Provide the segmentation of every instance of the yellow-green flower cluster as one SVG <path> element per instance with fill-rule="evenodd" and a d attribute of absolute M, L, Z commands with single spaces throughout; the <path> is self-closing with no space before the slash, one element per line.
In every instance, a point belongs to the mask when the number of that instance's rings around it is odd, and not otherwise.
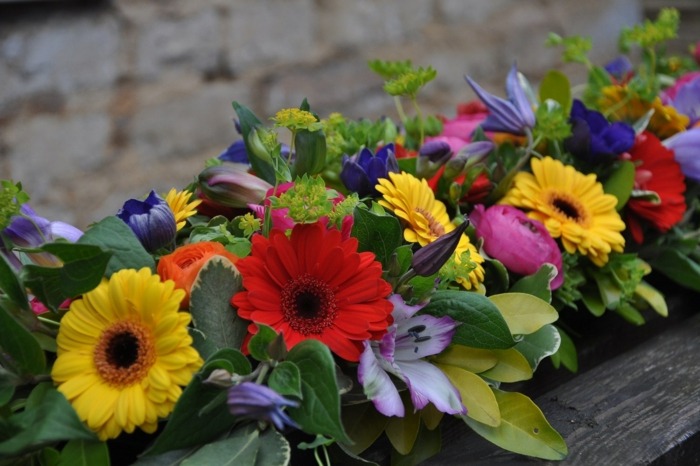
<path fill-rule="evenodd" d="M 283 127 L 293 131 L 303 130 L 314 131 L 321 129 L 322 125 L 318 120 L 311 112 L 295 108 L 286 108 L 278 111 L 272 119 L 277 127 Z"/>

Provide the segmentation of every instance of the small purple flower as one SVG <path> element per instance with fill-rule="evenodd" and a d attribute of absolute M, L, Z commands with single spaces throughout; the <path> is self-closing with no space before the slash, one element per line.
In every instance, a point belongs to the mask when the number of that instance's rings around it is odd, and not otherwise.
<path fill-rule="evenodd" d="M 606 161 L 613 161 L 619 155 L 631 149 L 634 143 L 635 133 L 632 127 L 622 122 L 611 123 L 599 112 L 587 109 L 581 101 L 574 100 L 570 115 L 570 119 L 572 126 L 572 136 L 564 140 L 564 148 L 578 158 L 594 164 Z"/>
<path fill-rule="evenodd" d="M 81 230 L 64 222 L 56 221 L 50 221 L 40 216 L 27 204 L 23 204 L 20 208 L 20 215 L 13 216 L 9 226 L 4 229 L 1 234 L 16 246 L 28 248 L 41 246 L 59 239 L 64 239 L 70 242 L 75 242 L 84 234 Z M 37 264 L 47 266 L 57 266 L 62 263 L 57 257 L 47 253 L 32 253 L 27 255 Z M 8 253 L 4 253 L 14 265 L 18 264 L 15 258 Z"/>
<path fill-rule="evenodd" d="M 604 68 L 609 74 L 617 80 L 621 81 L 625 80 L 633 73 L 634 69 L 633 65 L 627 56 L 621 55 L 607 63 Z"/>
<path fill-rule="evenodd" d="M 233 143 L 224 151 L 217 158 L 222 161 L 246 164 L 249 164 L 249 161 L 244 140 L 238 140 Z"/>
<path fill-rule="evenodd" d="M 459 392 L 440 369 L 423 359 L 441 352 L 450 344 L 458 323 L 448 316 L 438 318 L 428 315 L 414 316 L 423 306 L 408 306 L 399 295 L 392 295 L 390 299 L 394 305 L 393 317 L 395 321 L 380 341 L 364 341 L 365 348 L 360 358 L 358 369 L 358 380 L 363 387 L 365 395 L 372 401 L 378 411 L 387 416 L 404 417 L 405 409 L 398 390 L 388 374 L 393 374 L 407 385 L 414 408 L 418 410 L 431 403 L 442 412 L 450 414 L 466 414 L 466 409 L 462 403 Z"/>
<path fill-rule="evenodd" d="M 562 262 L 562 257 L 560 249 L 543 224 L 537 220 L 531 219 L 523 212 L 513 206 L 505 205 L 495 205 L 485 210 L 484 205 L 478 204 L 474 209 L 469 217 L 476 231 L 476 236 L 484 240 L 483 249 L 490 256 L 500 261 L 508 270 L 520 275 L 529 275 L 534 273 L 545 263 L 553 264 L 559 272 L 551 283 L 552 289 L 556 289 L 563 283 Z"/>
<path fill-rule="evenodd" d="M 282 430 L 287 426 L 297 428 L 299 427 L 288 415 L 283 409 L 285 407 L 298 407 L 299 403 L 295 401 L 288 399 L 280 395 L 269 387 L 251 382 L 242 382 L 229 388 L 227 402 L 229 410 L 232 415 L 246 418 L 269 422 L 275 425 L 278 430 Z"/>
<path fill-rule="evenodd" d="M 489 110 L 489 115 L 480 125 L 483 130 L 487 131 L 504 132 L 519 135 L 525 134 L 526 130 L 533 128 L 536 121 L 532 106 L 520 81 L 519 74 L 515 65 L 513 65 L 506 80 L 506 91 L 508 100 L 496 96 L 487 92 L 468 76 L 464 77 L 476 94 Z"/>
<path fill-rule="evenodd" d="M 675 159 L 681 167 L 681 169 L 685 176 L 700 183 L 700 126 L 678 133 L 662 142 L 664 146 L 674 151 Z"/>
<path fill-rule="evenodd" d="M 383 147 L 374 154 L 369 148 L 363 148 L 359 153 L 351 157 L 343 155 L 342 170 L 340 174 L 340 178 L 347 189 L 357 193 L 360 197 L 371 196 L 376 196 L 379 194 L 374 187 L 378 184 L 378 179 L 388 177 L 388 173 L 399 171 L 398 163 L 395 156 L 394 144 L 390 143 Z"/>
<path fill-rule="evenodd" d="M 176 224 L 174 215 L 168 203 L 152 190 L 148 197 L 143 201 L 135 199 L 128 200 L 118 212 L 117 217 L 124 221 L 132 230 L 147 251 L 154 252 L 173 243 L 176 236 Z"/>

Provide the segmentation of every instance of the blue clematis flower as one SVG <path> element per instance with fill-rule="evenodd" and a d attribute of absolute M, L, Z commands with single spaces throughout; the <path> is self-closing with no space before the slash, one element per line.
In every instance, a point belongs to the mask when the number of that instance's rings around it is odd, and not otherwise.
<path fill-rule="evenodd" d="M 380 178 L 387 178 L 389 172 L 399 172 L 398 162 L 395 156 L 394 144 L 390 143 L 383 147 L 375 154 L 367 148 L 363 148 L 360 153 L 350 157 L 343 155 L 342 170 L 340 174 L 340 178 L 348 190 L 358 193 L 359 197 L 374 196 L 378 196 L 378 192 L 375 188 Z"/>
<path fill-rule="evenodd" d="M 167 202 L 152 190 L 144 201 L 133 199 L 128 200 L 118 212 L 116 216 L 128 224 L 147 251 L 154 252 L 173 243 L 177 231 L 175 217 Z"/>
<path fill-rule="evenodd" d="M 489 115 L 481 124 L 482 129 L 486 131 L 504 132 L 519 135 L 525 134 L 527 130 L 533 128 L 536 121 L 532 106 L 528 99 L 524 88 L 520 80 L 519 74 L 514 64 L 506 78 L 506 86 L 507 100 L 496 96 L 487 92 L 468 76 L 464 77 L 476 94 L 489 110 Z"/>
<path fill-rule="evenodd" d="M 635 139 L 635 133 L 633 127 L 621 122 L 610 123 L 600 112 L 587 109 L 581 101 L 574 100 L 570 115 L 570 119 L 572 126 L 572 135 L 564 141 L 564 148 L 578 158 L 591 163 L 597 163 L 615 160 L 618 155 L 631 149 Z"/>
<path fill-rule="evenodd" d="M 395 322 L 380 341 L 365 341 L 358 368 L 358 380 L 363 387 L 365 395 L 372 401 L 378 411 L 387 416 L 404 417 L 405 408 L 398 391 L 388 374 L 392 374 L 404 382 L 408 388 L 414 408 L 418 411 L 431 402 L 439 411 L 450 414 L 466 414 L 466 409 L 462 403 L 460 394 L 441 370 L 423 358 L 440 353 L 450 344 L 458 323 L 448 316 L 438 318 L 430 315 L 415 315 L 423 306 L 408 306 L 399 295 L 393 295 L 389 298 L 394 305 L 393 317 Z"/>
<path fill-rule="evenodd" d="M 269 422 L 275 425 L 278 430 L 283 430 L 285 426 L 298 428 L 298 426 L 283 409 L 285 407 L 298 407 L 299 403 L 295 401 L 288 399 L 280 395 L 269 387 L 251 382 L 243 382 L 229 388 L 227 401 L 229 409 L 232 415 Z"/>

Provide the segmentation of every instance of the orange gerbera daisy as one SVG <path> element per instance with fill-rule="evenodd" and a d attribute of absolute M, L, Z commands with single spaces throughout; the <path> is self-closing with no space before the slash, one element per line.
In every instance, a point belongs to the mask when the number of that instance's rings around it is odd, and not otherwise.
<path fill-rule="evenodd" d="M 232 304 L 237 307 L 239 316 L 252 322 L 248 329 L 251 335 L 257 332 L 257 323 L 268 325 L 283 335 L 286 345 L 290 348 L 304 340 L 312 338 L 322 341 L 338 356 L 349 361 L 358 361 L 363 349 L 363 341 L 380 338 L 392 322 L 391 313 L 394 307 L 387 298 L 391 292 L 391 286 L 381 278 L 383 268 L 371 252 L 357 252 L 358 242 L 355 238 L 342 239 L 340 230 L 326 228 L 319 223 L 294 225 L 289 238 L 281 230 L 273 230 L 268 238 L 260 235 L 253 236 L 251 255 L 235 263 L 242 275 L 244 290 L 232 297 Z"/>
<path fill-rule="evenodd" d="M 643 240 L 643 231 L 640 219 L 645 220 L 660 232 L 666 232 L 683 218 L 686 211 L 685 195 L 685 180 L 679 164 L 675 160 L 673 151 L 666 148 L 657 137 L 647 131 L 637 137 L 633 147 L 630 151 L 631 160 L 636 163 L 635 182 L 635 190 L 656 192 L 660 202 L 655 202 L 634 196 L 627 202 L 627 223 L 633 238 L 636 242 L 641 244 Z"/>

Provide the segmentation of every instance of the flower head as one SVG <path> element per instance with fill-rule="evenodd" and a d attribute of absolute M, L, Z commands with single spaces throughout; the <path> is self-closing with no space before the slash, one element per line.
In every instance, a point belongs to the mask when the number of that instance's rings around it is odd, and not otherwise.
<path fill-rule="evenodd" d="M 186 294 L 182 302 L 183 307 L 188 308 L 191 289 L 201 268 L 214 256 L 220 256 L 225 258 L 234 264 L 239 258 L 231 253 L 220 243 L 212 241 L 203 241 L 201 242 L 193 243 L 182 245 L 169 254 L 160 257 L 157 268 L 158 275 L 164 280 L 174 280 L 176 288 L 184 290 Z"/>
<path fill-rule="evenodd" d="M 252 419 L 269 422 L 275 425 L 278 430 L 282 430 L 287 426 L 298 428 L 296 424 L 283 409 L 285 407 L 298 407 L 299 403 L 295 401 L 285 398 L 269 387 L 251 382 L 243 382 L 229 388 L 227 402 L 229 410 L 232 415 Z"/>
<path fill-rule="evenodd" d="M 559 247 L 542 223 L 529 217 L 519 209 L 508 205 L 494 205 L 487 209 L 480 204 L 474 208 L 469 217 L 476 230 L 476 235 L 484 240 L 483 249 L 488 255 L 500 261 L 508 270 L 521 275 L 529 275 L 534 273 L 545 263 L 553 264 L 559 272 L 551 284 L 552 289 L 558 288 L 563 282 L 562 257 Z"/>
<path fill-rule="evenodd" d="M 389 179 L 380 179 L 377 189 L 384 196 L 377 202 L 391 211 L 405 223 L 404 239 L 422 246 L 429 244 L 456 228 L 449 218 L 444 204 L 435 198 L 434 194 L 425 179 L 419 179 L 408 173 L 389 173 Z M 456 257 L 460 257 L 464 251 L 469 251 L 471 260 L 476 264 L 476 268 L 467 277 L 463 277 L 459 281 L 466 289 L 477 288 L 484 278 L 484 271 L 481 265 L 483 259 L 467 236 L 463 234 L 455 252 Z"/>
<path fill-rule="evenodd" d="M 381 338 L 391 321 L 392 304 L 386 299 L 392 287 L 382 279 L 382 267 L 369 252 L 357 253 L 358 241 L 354 238 L 343 240 L 338 229 L 328 229 L 320 223 L 294 225 L 289 238 L 282 231 L 273 229 L 268 239 L 259 234 L 252 237 L 252 251 L 249 256 L 238 261 L 236 265 L 242 275 L 245 290 L 238 293 L 231 299 L 240 317 L 251 321 L 248 330 L 252 334 L 257 332 L 257 323 L 268 325 L 283 335 L 286 344 L 289 349 L 304 340 L 312 338 L 324 343 L 338 356 L 349 361 L 358 361 L 364 340 Z"/>
<path fill-rule="evenodd" d="M 489 109 L 489 115 L 480 126 L 486 131 L 495 131 L 523 135 L 526 130 L 535 127 L 535 116 L 520 79 L 517 69 L 513 64 L 506 81 L 506 89 L 508 100 L 500 98 L 487 92 L 468 76 L 465 77 L 467 81 L 477 95 Z"/>
<path fill-rule="evenodd" d="M 321 128 L 321 124 L 315 116 L 311 112 L 295 108 L 286 108 L 278 111 L 272 119 L 276 126 L 283 127 L 293 130 L 306 129 L 310 131 L 314 131 Z"/>
<path fill-rule="evenodd" d="M 188 191 L 178 191 L 174 188 L 168 192 L 165 198 L 175 217 L 177 231 L 181 230 L 186 225 L 186 219 L 198 213 L 196 209 L 203 200 L 199 199 L 192 200 L 192 194 Z"/>
<path fill-rule="evenodd" d="M 358 380 L 363 387 L 366 395 L 374 404 L 378 411 L 387 416 L 405 416 L 405 409 L 397 389 L 388 374 L 392 374 L 407 384 L 415 410 L 423 409 L 430 401 L 439 411 L 450 414 L 466 414 L 466 409 L 462 403 L 459 393 L 442 371 L 422 358 L 438 354 L 450 344 L 458 323 L 448 316 L 438 318 L 428 315 L 413 315 L 424 306 L 407 306 L 399 295 L 392 295 L 394 323 L 384 337 L 379 341 L 365 342 L 363 351 L 358 368 Z"/>
<path fill-rule="evenodd" d="M 156 431 L 158 419 L 165 417 L 171 412 L 182 391 L 181 386 L 185 386 L 202 363 L 186 329 L 191 319 L 190 314 L 178 311 L 184 291 L 175 289 L 173 281 L 163 282 L 148 269 L 124 269 L 115 273 L 96 288 L 71 303 L 70 308 L 61 321 L 57 342 L 57 357 L 51 375 L 58 388 L 72 404 L 80 418 L 103 440 L 116 437 L 123 431 L 130 433 L 137 427 L 149 433 Z"/>
<path fill-rule="evenodd" d="M 378 179 L 387 177 L 389 172 L 398 172 L 399 168 L 394 151 L 394 144 L 387 144 L 380 149 L 374 154 L 369 148 L 363 148 L 359 153 L 350 157 L 343 155 L 342 170 L 339 177 L 347 189 L 358 194 L 360 197 L 371 196 L 377 196 L 378 193 L 375 188 Z"/>
<path fill-rule="evenodd" d="M 129 226 L 148 252 L 154 252 L 173 243 L 177 230 L 175 216 L 168 203 L 152 190 L 148 197 L 143 201 L 135 199 L 128 200 L 118 212 L 117 217 L 123 220 Z"/>
<path fill-rule="evenodd" d="M 681 168 L 674 158 L 674 152 L 664 147 L 656 136 L 649 132 L 645 132 L 638 136 L 634 146 L 629 154 L 636 167 L 634 191 L 626 206 L 628 213 L 627 219 L 633 237 L 637 243 L 642 243 L 643 235 L 640 220 L 644 220 L 661 232 L 666 232 L 683 218 L 686 210 L 685 195 L 685 181 Z M 633 196 L 638 191 L 655 193 L 658 197 L 658 202 Z"/>
<path fill-rule="evenodd" d="M 626 226 L 615 209 L 618 200 L 615 196 L 604 193 L 601 185 L 594 174 L 585 175 L 559 161 L 548 156 L 541 159 L 535 157 L 531 161 L 532 173 L 521 172 L 516 175 L 513 186 L 500 202 L 529 210 L 528 216 L 543 223 L 553 238 L 560 238 L 566 251 L 571 254 L 577 252 L 588 257 L 594 264 L 601 266 L 607 263 L 611 251 L 622 252 L 625 244 L 623 237 L 620 233 Z"/>
<path fill-rule="evenodd" d="M 696 127 L 683 132 L 679 133 L 672 137 L 663 141 L 664 146 L 674 151 L 675 159 L 679 164 L 685 176 L 700 183 L 700 127 Z"/>

